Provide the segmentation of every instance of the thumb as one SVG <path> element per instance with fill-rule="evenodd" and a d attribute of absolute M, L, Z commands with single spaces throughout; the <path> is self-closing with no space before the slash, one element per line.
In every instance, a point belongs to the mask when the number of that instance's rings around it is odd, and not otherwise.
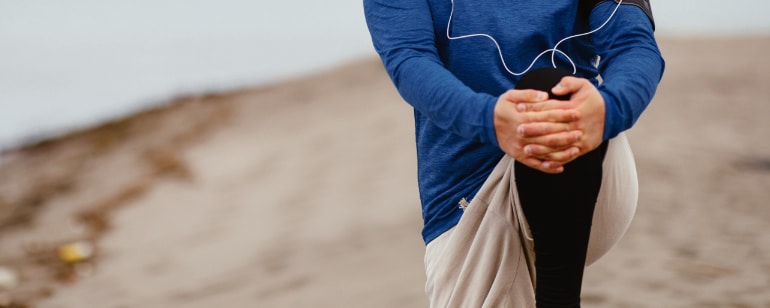
<path fill-rule="evenodd" d="M 551 89 L 552 93 L 555 95 L 565 95 L 571 93 L 577 92 L 582 86 L 580 78 L 569 76 L 565 76 L 567 77 L 563 77 L 559 83 Z"/>

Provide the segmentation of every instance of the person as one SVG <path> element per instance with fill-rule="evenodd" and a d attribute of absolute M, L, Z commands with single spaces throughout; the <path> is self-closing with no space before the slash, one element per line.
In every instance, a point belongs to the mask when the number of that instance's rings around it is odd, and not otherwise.
<path fill-rule="evenodd" d="M 583 268 L 607 250 L 626 229 L 636 203 L 636 172 L 624 132 L 633 126 L 651 100 L 663 74 L 665 64 L 654 36 L 654 24 L 648 0 L 583 1 L 565 0 L 538 1 L 462 0 L 363 0 L 365 17 L 374 46 L 400 95 L 414 108 L 415 134 L 418 165 L 418 182 L 424 223 L 422 235 L 426 245 L 426 292 L 432 307 L 579 307 Z M 519 82 L 549 67 L 568 72 L 546 87 L 538 79 L 554 78 L 553 71 L 535 79 L 536 88 L 517 87 Z M 624 221 L 591 225 L 599 217 Z M 591 251 L 595 242 L 607 244 Z"/>

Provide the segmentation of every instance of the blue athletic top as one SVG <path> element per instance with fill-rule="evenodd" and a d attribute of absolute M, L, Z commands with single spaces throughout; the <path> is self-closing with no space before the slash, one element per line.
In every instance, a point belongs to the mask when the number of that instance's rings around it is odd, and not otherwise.
<path fill-rule="evenodd" d="M 508 67 L 515 72 L 524 71 L 538 54 L 552 47 L 563 38 L 595 29 L 606 21 L 617 5 L 612 1 L 602 2 L 591 11 L 589 21 L 579 13 L 577 0 L 524 1 L 496 0 L 455 0 L 453 12 L 451 0 L 364 0 L 365 15 L 374 46 L 401 96 L 414 107 L 418 168 L 418 179 L 424 224 L 422 235 L 426 244 L 456 224 L 463 213 L 457 203 L 463 198 L 471 200 L 504 153 L 498 146 L 493 123 L 493 110 L 499 96 L 516 85 L 518 78 L 505 70 L 494 42 L 485 36 L 451 40 L 447 39 L 447 25 L 452 11 L 450 36 L 454 37 L 481 33 L 491 35 L 499 44 Z M 573 60 L 577 68 L 577 75 L 591 80 L 598 86 L 597 76 L 601 73 L 602 84 L 597 87 L 605 101 L 606 113 L 604 139 L 612 138 L 633 125 L 652 98 L 664 70 L 664 63 L 654 37 L 652 22 L 638 6 L 621 5 L 614 17 L 599 32 L 563 42 L 559 48 Z M 572 67 L 566 59 L 557 55 L 557 67 L 571 71 Z M 534 67 L 551 66 L 550 54 L 541 58 Z"/>

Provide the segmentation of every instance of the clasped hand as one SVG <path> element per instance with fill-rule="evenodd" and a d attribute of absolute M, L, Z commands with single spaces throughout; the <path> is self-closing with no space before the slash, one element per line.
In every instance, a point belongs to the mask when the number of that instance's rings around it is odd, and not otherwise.
<path fill-rule="evenodd" d="M 531 90 L 510 90 L 500 96 L 494 110 L 494 124 L 499 146 L 504 152 L 523 164 L 547 173 L 560 173 L 564 171 L 564 165 L 599 146 L 603 137 L 605 110 L 603 98 L 595 86 L 586 79 L 574 77 L 565 77 L 551 91 L 556 95 L 572 94 L 569 101 L 551 100 L 546 92 Z"/>

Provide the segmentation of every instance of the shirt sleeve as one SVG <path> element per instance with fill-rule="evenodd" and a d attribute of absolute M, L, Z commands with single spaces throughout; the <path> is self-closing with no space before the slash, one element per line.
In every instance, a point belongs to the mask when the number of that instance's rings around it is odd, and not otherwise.
<path fill-rule="evenodd" d="M 665 63 L 662 57 L 654 36 L 652 22 L 641 8 L 631 5 L 621 5 L 612 19 L 605 27 L 593 34 L 594 45 L 597 53 L 601 58 L 599 69 L 603 82 L 598 88 L 605 101 L 605 117 L 604 140 L 610 139 L 633 126 L 652 99 L 663 74 Z M 616 5 L 614 1 L 605 1 L 594 9 L 590 16 L 591 29 L 598 28 L 610 16 Z"/>
<path fill-rule="evenodd" d="M 393 81 L 401 96 L 417 111 L 424 115 L 435 125 L 465 138 L 498 146 L 493 122 L 494 108 L 498 98 L 489 94 L 475 92 L 446 69 L 439 57 L 435 43 L 434 28 L 427 0 L 364 0 L 364 8 L 366 20 L 375 49 L 382 59 L 386 70 Z"/>

